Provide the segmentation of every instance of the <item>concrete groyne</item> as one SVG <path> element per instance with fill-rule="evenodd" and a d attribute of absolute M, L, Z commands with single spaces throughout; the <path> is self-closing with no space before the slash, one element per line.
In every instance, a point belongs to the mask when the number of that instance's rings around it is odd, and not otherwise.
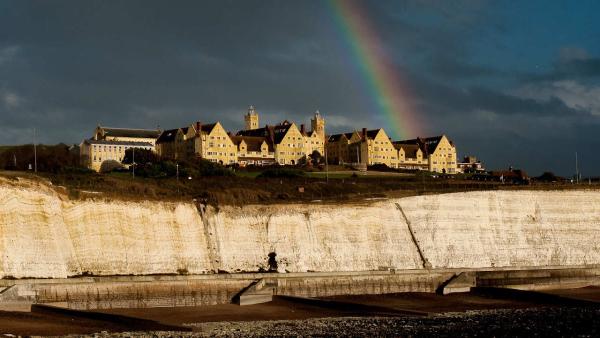
<path fill-rule="evenodd" d="M 63 278 L 86 275 L 212 274 L 218 271 L 232 273 L 254 272 L 269 269 L 269 254 L 275 253 L 279 272 L 345 272 L 389 269 L 404 270 L 499 268 L 503 267 L 590 266 L 600 263 L 600 191 L 492 191 L 420 196 L 358 204 L 323 205 L 307 204 L 206 208 L 201 211 L 192 203 L 129 202 L 97 200 L 70 200 L 48 185 L 27 181 L 0 181 L 0 278 Z"/>

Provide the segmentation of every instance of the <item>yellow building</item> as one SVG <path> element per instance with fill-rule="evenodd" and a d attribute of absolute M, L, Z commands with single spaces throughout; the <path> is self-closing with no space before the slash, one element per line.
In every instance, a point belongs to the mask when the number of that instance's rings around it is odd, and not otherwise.
<path fill-rule="evenodd" d="M 262 128 L 258 128 L 246 129 L 238 132 L 236 136 L 255 137 L 261 137 L 265 139 L 267 144 L 273 148 L 275 162 L 281 165 L 296 165 L 304 163 L 308 161 L 311 154 L 316 150 L 322 156 L 324 155 L 325 139 L 325 121 L 317 110 L 311 121 L 312 131 L 306 132 L 302 124 L 300 130 L 295 123 L 286 120 L 276 125 L 267 125 Z M 251 107 L 252 111 L 245 115 L 246 127 L 248 127 L 249 115 L 258 122 L 258 113 Z"/>
<path fill-rule="evenodd" d="M 194 154 L 194 143 L 188 140 L 188 133 L 189 127 L 166 130 L 161 133 L 156 142 L 156 149 L 158 156 L 164 159 L 183 160 L 193 158 Z"/>
<path fill-rule="evenodd" d="M 309 157 L 314 151 L 318 152 L 320 156 L 325 156 L 325 119 L 321 116 L 319 111 L 316 111 L 311 121 L 311 126 L 312 130 L 307 132 L 305 130 L 304 125 L 301 125 L 300 131 L 304 138 L 304 153 Z"/>
<path fill-rule="evenodd" d="M 233 142 L 227 132 L 219 122 L 204 124 L 200 122 L 196 122 L 187 127 L 176 129 L 167 130 L 162 133 L 157 141 L 157 151 L 160 157 L 164 159 L 179 160 L 190 160 L 196 158 L 200 158 L 224 165 L 231 165 L 237 163 L 237 147 Z"/>
<path fill-rule="evenodd" d="M 394 165 L 397 161 L 397 151 L 394 147 L 389 137 L 382 128 L 371 130 L 363 129 L 361 135 L 362 140 L 357 143 L 350 143 L 360 146 L 360 163 L 366 163 L 367 165 L 384 164 L 390 167 L 394 167 Z"/>
<path fill-rule="evenodd" d="M 435 136 L 435 137 L 422 138 L 393 142 L 397 147 L 408 146 L 418 146 L 422 154 L 422 162 L 427 164 L 427 170 L 434 172 L 453 174 L 457 172 L 456 149 L 452 141 L 450 141 L 446 135 Z"/>
<path fill-rule="evenodd" d="M 230 136 L 231 140 L 237 148 L 237 162 L 240 166 L 244 167 L 248 165 L 262 166 L 265 165 L 271 165 L 276 163 L 275 158 L 275 154 L 273 146 L 266 137 L 244 136 Z"/>
<path fill-rule="evenodd" d="M 388 136 L 383 129 L 368 130 L 364 127 L 361 132 L 357 132 L 332 135 L 328 137 L 327 152 L 329 163 L 339 164 L 350 163 L 361 163 L 369 166 L 379 164 L 384 164 L 392 168 L 426 170 L 436 172 L 453 174 L 457 172 L 456 149 L 454 145 L 445 135 L 393 142 Z"/>
<path fill-rule="evenodd" d="M 113 128 L 99 126 L 95 129 L 93 138 L 84 140 L 80 145 L 80 154 L 81 164 L 86 167 L 98 171 L 107 171 L 120 166 L 127 149 L 133 148 L 140 149 L 155 150 L 155 142 L 161 130 Z"/>
<path fill-rule="evenodd" d="M 261 137 L 266 139 L 268 143 L 272 144 L 275 162 L 284 165 L 295 165 L 303 162 L 307 155 L 305 152 L 305 139 L 295 124 L 288 121 L 283 121 L 282 123 L 272 126 L 268 125 L 262 128 L 239 131 L 236 136 L 253 137 Z"/>
<path fill-rule="evenodd" d="M 283 165 L 296 165 L 306 162 L 313 151 L 317 150 L 322 157 L 324 153 L 324 145 L 325 121 L 317 110 L 311 122 L 312 130 L 306 133 L 303 124 L 300 129 L 293 123 L 286 121 L 276 125 L 268 125 L 262 128 L 258 128 L 259 114 L 252 105 L 244 116 L 245 129 L 238 132 L 236 136 L 230 135 L 219 122 L 209 124 L 195 123 L 186 128 L 173 129 L 164 131 L 157 140 L 157 151 L 161 158 L 177 160 L 181 159 L 202 158 L 225 165 L 239 164 L 244 165 L 266 165 L 276 163 Z"/>
<path fill-rule="evenodd" d="M 224 165 L 231 165 L 237 163 L 237 148 L 227 132 L 219 122 L 208 124 L 203 124 L 197 121 L 188 128 L 186 139 L 193 143 L 193 155 L 197 158 L 201 158 Z"/>
<path fill-rule="evenodd" d="M 393 167 L 400 169 L 407 169 L 428 170 L 429 168 L 427 159 L 423 157 L 423 153 L 418 144 L 405 144 L 394 142 L 393 144 L 398 153 L 397 157 L 397 161 Z"/>
<path fill-rule="evenodd" d="M 327 139 L 327 152 L 328 162 L 331 164 L 359 163 L 360 152 L 359 147 L 357 151 L 356 144 L 362 140 L 359 132 L 355 131 L 354 132 L 330 135 Z M 353 151 L 350 151 L 350 145 L 355 143 L 355 147 L 352 147 Z"/>

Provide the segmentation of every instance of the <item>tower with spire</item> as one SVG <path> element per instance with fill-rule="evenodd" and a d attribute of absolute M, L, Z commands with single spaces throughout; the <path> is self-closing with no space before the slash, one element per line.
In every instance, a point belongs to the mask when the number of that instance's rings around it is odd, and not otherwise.
<path fill-rule="evenodd" d="M 259 127 L 259 119 L 258 112 L 256 112 L 254 105 L 250 105 L 247 113 L 245 116 L 245 130 L 251 130 L 258 129 Z"/>
<path fill-rule="evenodd" d="M 318 110 L 317 110 L 314 115 L 314 116 L 311 120 L 311 126 L 313 131 L 317 133 L 320 138 L 320 139 L 324 140 L 325 136 L 325 121 Z"/>

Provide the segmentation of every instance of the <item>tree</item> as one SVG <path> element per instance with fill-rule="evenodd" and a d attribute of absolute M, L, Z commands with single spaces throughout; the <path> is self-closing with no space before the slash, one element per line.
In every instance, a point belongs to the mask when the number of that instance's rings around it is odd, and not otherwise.
<path fill-rule="evenodd" d="M 310 156 L 311 160 L 312 160 L 312 164 L 315 166 L 319 164 L 321 162 L 322 156 L 318 150 L 313 150 L 313 151 Z"/>
<path fill-rule="evenodd" d="M 50 145 L 39 144 L 36 149 L 37 157 L 37 168 L 39 172 L 49 172 L 56 173 L 80 166 L 80 161 L 78 152 L 74 151 L 68 146 L 64 144 Z M 30 164 L 34 164 L 34 148 L 32 144 L 26 145 L 3 147 L 0 156 L 0 169 L 20 170 L 24 171 L 28 170 Z"/>
<path fill-rule="evenodd" d="M 102 162 L 100 168 L 100 172 L 104 173 L 113 171 L 114 170 L 120 168 L 122 168 L 122 164 L 115 160 L 106 160 Z"/>
<path fill-rule="evenodd" d="M 152 150 L 140 148 L 130 148 L 125 150 L 125 154 L 122 161 L 123 164 L 131 164 L 135 161 L 136 164 L 157 163 L 158 159 L 156 155 Z"/>

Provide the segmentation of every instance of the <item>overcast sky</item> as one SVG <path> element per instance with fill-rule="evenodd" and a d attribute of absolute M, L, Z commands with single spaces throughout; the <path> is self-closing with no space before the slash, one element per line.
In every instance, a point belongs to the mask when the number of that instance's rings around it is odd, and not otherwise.
<path fill-rule="evenodd" d="M 327 133 L 385 126 L 369 92 L 361 86 L 359 72 L 343 43 L 331 9 L 325 1 L 77 1 L 0 1 L 0 144 L 30 143 L 33 127 L 37 127 L 41 143 L 77 143 L 91 135 L 96 124 L 144 128 L 176 128 L 194 121 L 220 121 L 232 132 L 242 127 L 243 113 L 251 103 L 261 112 L 261 125 L 289 119 L 305 124 L 317 108 L 327 120 Z M 394 1 L 362 2 L 364 19 L 371 22 L 402 81 L 410 88 L 415 111 L 424 126 L 409 137 L 446 133 L 455 143 L 460 155 L 476 154 L 489 168 L 520 167 L 535 175 L 547 169 L 566 176 L 574 173 L 574 152 L 578 151 L 583 174 L 600 176 L 600 1 Z"/>

